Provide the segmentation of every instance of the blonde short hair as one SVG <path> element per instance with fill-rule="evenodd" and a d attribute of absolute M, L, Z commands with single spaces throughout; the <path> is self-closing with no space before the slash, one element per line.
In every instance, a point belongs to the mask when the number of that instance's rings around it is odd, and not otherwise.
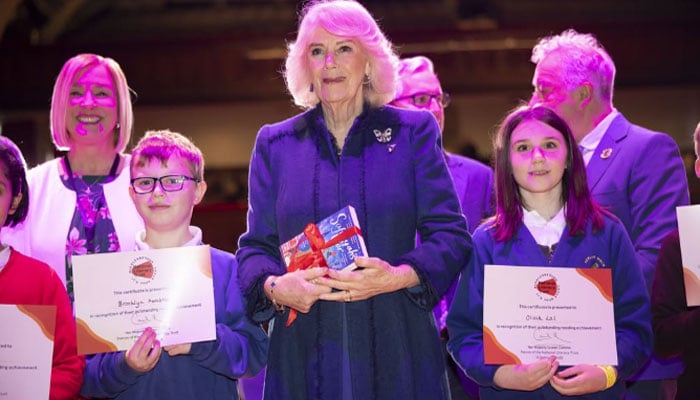
<path fill-rule="evenodd" d="M 115 139 L 115 149 L 120 153 L 125 150 L 130 140 L 133 123 L 133 113 L 129 89 L 126 78 L 119 64 L 113 59 L 93 54 L 86 53 L 74 56 L 65 62 L 56 80 L 53 91 L 50 114 L 50 127 L 54 144 L 58 150 L 70 150 L 71 146 L 70 134 L 67 129 L 66 120 L 66 111 L 70 103 L 70 94 L 73 83 L 77 75 L 87 68 L 103 64 L 111 74 L 115 86 L 119 113 L 118 118 L 119 130 L 118 135 Z"/>
<path fill-rule="evenodd" d="M 308 49 L 311 36 L 316 28 L 321 27 L 333 35 L 357 40 L 368 56 L 370 68 L 369 82 L 364 91 L 365 101 L 376 107 L 384 105 L 393 100 L 398 79 L 398 57 L 394 51 L 391 43 L 380 29 L 373 17 L 360 3 L 350 0 L 320 0 L 309 3 L 303 12 L 296 41 L 288 44 L 288 55 L 286 59 L 284 75 L 287 87 L 296 104 L 305 108 L 311 108 L 317 105 L 320 101 L 316 93 L 310 90 L 312 78 L 307 58 Z"/>

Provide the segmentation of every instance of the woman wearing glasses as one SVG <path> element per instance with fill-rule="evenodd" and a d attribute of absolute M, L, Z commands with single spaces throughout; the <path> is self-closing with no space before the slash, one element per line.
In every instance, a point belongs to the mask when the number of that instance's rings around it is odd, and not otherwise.
<path fill-rule="evenodd" d="M 125 76 L 117 62 L 112 59 L 93 54 L 80 54 L 68 60 L 57 77 L 53 91 L 50 116 L 52 137 L 57 150 L 66 152 L 63 156 L 46 162 L 30 170 L 27 177 L 31 201 L 26 221 L 13 229 L 3 229 L 3 241 L 23 253 L 46 262 L 54 269 L 66 285 L 72 300 L 73 294 L 71 255 L 133 250 L 135 233 L 143 228 L 143 223 L 127 193 L 130 181 L 128 155 L 123 154 L 131 135 L 133 118 L 130 94 Z"/>

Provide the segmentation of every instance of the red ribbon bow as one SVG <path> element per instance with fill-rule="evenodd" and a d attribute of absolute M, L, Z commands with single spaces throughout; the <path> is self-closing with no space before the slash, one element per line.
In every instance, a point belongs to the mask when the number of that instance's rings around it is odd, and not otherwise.
<path fill-rule="evenodd" d="M 326 267 L 327 263 L 323 255 L 322 250 L 335 245 L 355 235 L 362 235 L 359 227 L 355 226 L 351 226 L 326 242 L 316 224 L 309 223 L 303 231 L 310 245 L 311 251 L 298 256 L 299 245 L 304 241 L 300 239 L 291 254 L 289 265 L 286 272 L 293 272 L 299 270 L 303 270 L 314 267 Z M 286 327 L 290 326 L 296 318 L 298 313 L 296 309 L 290 308 L 290 312 L 286 323 Z"/>

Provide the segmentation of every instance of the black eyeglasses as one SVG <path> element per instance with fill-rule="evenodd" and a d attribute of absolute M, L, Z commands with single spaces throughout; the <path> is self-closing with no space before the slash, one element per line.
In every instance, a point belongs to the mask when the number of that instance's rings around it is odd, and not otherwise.
<path fill-rule="evenodd" d="M 159 182 L 163 191 L 168 192 L 174 192 L 182 190 L 185 181 L 190 180 L 196 182 L 200 182 L 200 180 L 198 179 L 183 175 L 168 175 L 155 178 L 157 177 L 142 177 L 131 179 L 131 185 L 135 193 L 140 194 L 147 194 L 153 192 L 157 182 Z"/>
<path fill-rule="evenodd" d="M 451 99 L 448 93 L 437 94 L 425 93 L 417 93 L 412 95 L 400 97 L 394 100 L 394 102 L 410 100 L 414 106 L 422 108 L 427 108 L 432 100 L 437 100 L 440 105 L 444 108 L 449 105 Z"/>

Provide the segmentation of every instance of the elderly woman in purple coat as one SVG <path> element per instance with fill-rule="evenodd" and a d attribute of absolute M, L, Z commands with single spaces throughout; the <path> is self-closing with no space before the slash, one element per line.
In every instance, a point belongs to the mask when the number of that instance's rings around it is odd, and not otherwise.
<path fill-rule="evenodd" d="M 470 257 L 471 241 L 443 156 L 438 125 L 430 112 L 404 110 L 385 105 L 392 100 L 396 88 L 398 59 L 389 42 L 367 10 L 354 0 L 315 1 L 304 9 L 296 41 L 290 44 L 285 71 L 286 84 L 296 104 L 308 110 L 283 122 L 264 126 L 259 132 L 250 165 L 250 190 L 247 232 L 241 236 L 237 256 L 240 263 L 239 278 L 251 318 L 259 322 L 270 321 L 271 342 L 264 392 L 264 399 L 450 399 L 440 343 L 431 311 Z M 356 271 L 336 271 L 322 266 L 288 272 L 278 247 L 304 230 L 306 224 L 321 220 L 347 205 L 355 207 L 369 257 L 355 257 Z M 290 309 L 298 313 L 295 321 L 286 327 Z M 420 245 L 414 243 L 418 232 Z"/>

